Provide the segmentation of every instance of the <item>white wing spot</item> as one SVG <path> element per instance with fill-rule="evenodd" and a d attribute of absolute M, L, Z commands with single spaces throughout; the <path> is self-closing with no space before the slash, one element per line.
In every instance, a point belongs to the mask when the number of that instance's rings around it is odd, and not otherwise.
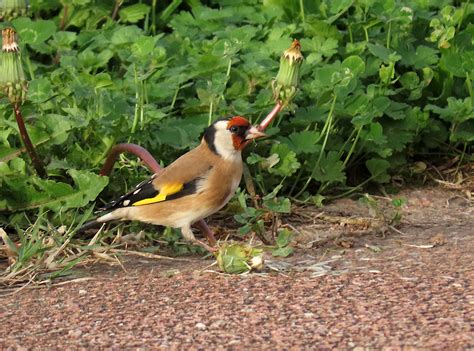
<path fill-rule="evenodd" d="M 130 200 L 125 200 L 123 203 L 124 206 L 128 206 L 130 202 Z"/>
<path fill-rule="evenodd" d="M 141 190 L 141 188 L 138 189 L 132 193 L 135 195 L 138 194 Z"/>

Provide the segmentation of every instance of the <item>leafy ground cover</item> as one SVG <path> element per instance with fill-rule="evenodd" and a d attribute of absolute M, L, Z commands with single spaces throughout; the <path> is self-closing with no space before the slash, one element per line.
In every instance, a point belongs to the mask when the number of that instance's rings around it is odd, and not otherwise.
<path fill-rule="evenodd" d="M 395 191 L 403 178 L 423 179 L 426 169 L 450 159 L 458 172 L 463 162 L 473 162 L 474 120 L 472 78 L 474 74 L 474 5 L 467 2 L 437 1 L 307 1 L 255 0 L 239 1 L 149 1 L 31 0 L 30 17 L 17 17 L 10 22 L 18 32 L 28 85 L 28 100 L 21 106 L 31 138 L 45 164 L 48 177 L 44 179 L 36 176 L 19 138 L 15 115 L 7 99 L 0 100 L 0 217 L 7 234 L 15 233 L 26 242 L 38 245 L 24 257 L 35 256 L 43 260 L 46 249 L 66 247 L 77 226 L 91 215 L 93 200 L 108 201 L 147 176 L 149 172 L 136 160 L 123 156 L 111 179 L 96 175 L 110 147 L 119 142 L 133 142 L 147 148 L 165 165 L 198 143 L 203 128 L 218 117 L 233 114 L 245 115 L 254 122 L 260 120 L 273 106 L 271 81 L 277 74 L 281 52 L 296 38 L 300 40 L 305 60 L 302 69 L 300 89 L 292 102 L 268 131 L 269 138 L 255 146 L 247 156 L 248 173 L 253 182 L 238 194 L 231 206 L 242 226 L 241 233 L 264 232 L 264 222 L 270 216 L 291 211 L 290 200 L 321 205 L 324 200 L 345 196 L 372 184 L 383 186 L 388 192 Z M 168 229 L 161 240 L 174 243 L 180 235 Z M 72 247 L 64 268 L 79 257 Z"/>

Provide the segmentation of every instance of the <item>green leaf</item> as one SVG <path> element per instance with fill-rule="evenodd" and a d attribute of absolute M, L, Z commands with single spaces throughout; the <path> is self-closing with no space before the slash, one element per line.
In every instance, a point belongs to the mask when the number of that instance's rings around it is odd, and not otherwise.
<path fill-rule="evenodd" d="M 294 248 L 290 247 L 279 247 L 279 248 L 272 250 L 272 255 L 276 257 L 287 257 L 291 255 L 294 251 Z"/>
<path fill-rule="evenodd" d="M 391 200 L 392 207 L 393 206 L 397 208 L 400 208 L 406 204 L 407 203 L 407 199 L 403 197 L 399 198 L 395 198 Z"/>
<path fill-rule="evenodd" d="M 382 125 L 378 122 L 374 122 L 376 123 L 370 123 L 370 128 L 368 132 L 364 132 L 364 138 L 365 140 L 374 142 L 374 143 L 379 145 L 384 144 L 388 141 L 386 137 L 383 133 L 383 129 Z"/>
<path fill-rule="evenodd" d="M 402 53 L 402 58 L 401 63 L 408 66 L 412 66 L 416 69 L 421 69 L 425 67 L 434 65 L 438 63 L 439 59 L 438 55 L 439 51 L 435 49 L 425 46 L 421 45 L 416 47 L 416 51 L 413 49 Z"/>
<path fill-rule="evenodd" d="M 289 138 L 284 138 L 283 140 L 289 147 L 293 151 L 297 154 L 308 153 L 314 153 L 320 150 L 321 146 L 317 144 L 320 138 L 320 133 L 316 131 L 303 131 L 301 132 L 295 132 L 290 135 Z"/>
<path fill-rule="evenodd" d="M 340 182 L 344 182 L 346 178 L 344 171 L 344 167 L 343 163 L 340 159 L 338 153 L 335 151 L 331 151 L 322 155 L 319 163 L 314 169 L 312 173 L 312 178 L 318 181 L 323 182 L 331 182 L 335 183 Z"/>
<path fill-rule="evenodd" d="M 146 4 L 140 3 L 129 6 L 123 8 L 119 11 L 120 19 L 123 22 L 135 23 L 143 19 L 150 11 L 150 6 Z"/>
<path fill-rule="evenodd" d="M 36 103 L 42 103 L 47 100 L 53 95 L 53 91 L 51 83 L 47 78 L 38 78 L 33 80 L 29 83 L 28 90 L 28 98 L 31 102 Z"/>
<path fill-rule="evenodd" d="M 65 50 L 70 49 L 72 48 L 72 44 L 76 41 L 78 35 L 74 32 L 64 31 L 60 31 L 55 33 L 54 32 L 53 38 L 50 42 L 50 44 L 59 50 Z"/>
<path fill-rule="evenodd" d="M 363 74 L 365 70 L 365 62 L 358 56 L 348 56 L 342 63 L 342 67 L 348 68 L 352 73 L 355 76 L 359 76 Z"/>
<path fill-rule="evenodd" d="M 419 86 L 420 80 L 416 72 L 405 72 L 400 78 L 400 82 L 404 88 L 411 90 L 415 89 Z"/>
<path fill-rule="evenodd" d="M 280 160 L 277 165 L 269 169 L 269 172 L 275 174 L 282 176 L 289 176 L 296 172 L 299 168 L 300 164 L 297 159 L 295 151 L 291 151 L 288 145 L 282 144 L 274 144 L 271 149 L 271 152 L 277 154 Z"/>
<path fill-rule="evenodd" d="M 132 45 L 132 50 L 133 54 L 139 58 L 145 59 L 144 58 L 153 53 L 157 39 L 156 37 L 149 37 L 143 36 L 139 38 L 138 38 L 136 42 Z"/>
<path fill-rule="evenodd" d="M 290 244 L 293 238 L 294 234 L 293 232 L 285 228 L 281 230 L 279 230 L 278 235 L 276 239 L 276 242 L 277 246 L 281 248 L 286 246 Z"/>
<path fill-rule="evenodd" d="M 350 0 L 332 0 L 330 3 L 330 13 L 332 14 L 336 14 L 340 12 L 340 11 L 349 7 L 352 3 L 352 1 Z"/>
<path fill-rule="evenodd" d="M 457 77 L 465 78 L 467 73 L 472 75 L 474 71 L 474 50 L 461 53 L 452 50 L 447 52 L 444 52 L 440 60 L 439 65 L 441 68 Z"/>
<path fill-rule="evenodd" d="M 21 17 L 14 20 L 12 22 L 14 26 L 17 31 L 21 43 L 26 44 L 34 45 L 43 43 L 53 35 L 56 31 L 56 26 L 54 22 L 50 20 L 44 20 L 38 19 L 33 21 L 29 18 L 25 17 Z"/>
<path fill-rule="evenodd" d="M 139 28 L 135 26 L 120 26 L 114 31 L 112 36 L 111 41 L 114 45 L 122 45 L 131 44 L 135 43 L 138 38 L 142 36 L 142 30 Z"/>
<path fill-rule="evenodd" d="M 95 199 L 108 183 L 108 178 L 100 176 L 90 172 L 71 169 L 69 172 L 74 182 L 75 188 L 66 183 L 57 182 L 52 180 L 45 180 L 35 177 L 9 179 L 5 179 L 9 189 L 4 189 L 10 192 L 10 196 L 7 202 L 7 208 L 0 208 L 4 210 L 18 211 L 42 207 L 58 212 L 64 210 L 83 207 Z"/>
<path fill-rule="evenodd" d="M 381 59 L 386 63 L 389 63 L 398 61 L 401 57 L 402 56 L 397 55 L 395 51 L 384 46 L 377 44 L 375 44 L 367 43 L 367 47 L 372 54 L 377 57 Z"/>
<path fill-rule="evenodd" d="M 316 207 L 321 208 L 323 207 L 323 203 L 326 198 L 325 196 L 318 194 L 315 195 L 310 197 L 310 198 L 312 202 Z"/>
<path fill-rule="evenodd" d="M 367 160 L 366 162 L 366 166 L 370 173 L 371 173 L 372 179 L 373 180 L 379 183 L 386 183 L 390 181 L 390 177 L 387 173 L 387 172 L 390 167 L 390 163 L 386 160 L 373 158 L 374 159 Z"/>
<path fill-rule="evenodd" d="M 279 213 L 291 213 L 291 204 L 289 199 L 287 198 L 282 198 L 274 197 L 274 198 L 263 200 L 263 204 L 266 208 L 272 212 Z"/>

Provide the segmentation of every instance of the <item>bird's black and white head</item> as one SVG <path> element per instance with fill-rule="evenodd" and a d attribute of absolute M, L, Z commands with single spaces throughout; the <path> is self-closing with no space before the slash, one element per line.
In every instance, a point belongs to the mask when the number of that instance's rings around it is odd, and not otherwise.
<path fill-rule="evenodd" d="M 248 120 L 240 116 L 236 116 L 228 118 L 222 119 L 216 121 L 205 130 L 204 135 L 204 139 L 210 149 L 215 153 L 226 159 L 230 159 L 241 156 L 241 152 L 250 141 L 257 138 L 265 136 L 263 132 L 259 131 L 257 127 L 251 125 Z"/>

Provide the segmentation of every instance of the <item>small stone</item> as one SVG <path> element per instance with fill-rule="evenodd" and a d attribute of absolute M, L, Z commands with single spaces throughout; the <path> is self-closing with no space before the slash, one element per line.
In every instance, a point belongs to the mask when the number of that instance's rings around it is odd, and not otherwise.
<path fill-rule="evenodd" d="M 82 331 L 80 330 L 70 330 L 68 333 L 68 335 L 74 338 L 78 338 L 82 335 Z"/>
<path fill-rule="evenodd" d="M 78 294 L 82 296 L 87 294 L 87 291 L 83 289 L 81 289 L 77 292 L 80 293 Z"/>
<path fill-rule="evenodd" d="M 204 330 L 206 329 L 206 325 L 202 323 L 197 323 L 195 326 L 195 328 L 200 330 Z"/>

